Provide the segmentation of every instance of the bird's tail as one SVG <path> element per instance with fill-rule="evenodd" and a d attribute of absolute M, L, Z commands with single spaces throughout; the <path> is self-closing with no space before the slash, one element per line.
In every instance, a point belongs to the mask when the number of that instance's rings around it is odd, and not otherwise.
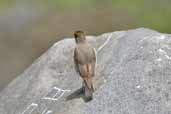
<path fill-rule="evenodd" d="M 85 78 L 84 81 L 84 90 L 85 96 L 88 102 L 89 101 L 93 99 L 93 94 L 94 90 L 92 82 L 92 79 L 90 78 Z"/>

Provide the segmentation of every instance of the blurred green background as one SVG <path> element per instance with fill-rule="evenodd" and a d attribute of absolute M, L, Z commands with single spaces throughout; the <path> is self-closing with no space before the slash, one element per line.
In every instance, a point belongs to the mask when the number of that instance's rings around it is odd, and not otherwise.
<path fill-rule="evenodd" d="M 72 37 L 73 31 L 78 30 L 84 30 L 87 34 L 92 35 L 96 35 L 101 34 L 105 32 L 110 32 L 120 30 L 124 30 L 136 28 L 141 27 L 146 27 L 160 31 L 160 32 L 169 33 L 171 32 L 171 0 L 0 0 L 0 91 L 12 80 L 18 75 L 24 71 L 30 64 L 53 44 L 53 43 L 66 37 Z"/>

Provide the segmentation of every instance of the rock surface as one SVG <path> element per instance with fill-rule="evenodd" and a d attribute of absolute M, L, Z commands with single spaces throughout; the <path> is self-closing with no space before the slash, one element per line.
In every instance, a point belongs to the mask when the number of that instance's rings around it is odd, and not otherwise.
<path fill-rule="evenodd" d="M 73 58 L 73 51 L 75 44 L 73 39 L 66 39 L 56 43 L 45 53 L 32 64 L 28 69 L 9 84 L 0 94 L 0 114 L 171 114 L 171 35 L 157 32 L 149 29 L 139 28 L 139 29 L 109 33 L 104 34 L 95 38 L 92 36 L 88 38 L 89 42 L 97 49 L 97 70 L 95 80 L 94 78 L 95 88 L 94 99 L 89 102 L 84 102 L 83 96 L 79 94 L 79 92 L 82 82 L 79 76 L 74 69 Z"/>

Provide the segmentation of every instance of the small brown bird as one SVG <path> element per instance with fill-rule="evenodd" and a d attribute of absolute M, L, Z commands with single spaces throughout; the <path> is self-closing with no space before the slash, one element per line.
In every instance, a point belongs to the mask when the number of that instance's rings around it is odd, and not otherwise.
<path fill-rule="evenodd" d="M 91 46 L 90 46 L 86 40 L 85 35 L 83 31 L 76 31 L 74 34 L 75 39 L 76 43 L 76 46 L 74 52 L 74 60 L 76 69 L 79 73 L 81 77 L 83 80 L 83 88 L 85 96 L 88 101 L 93 99 L 93 93 L 94 91 L 92 79 L 95 75 L 96 59 L 96 53 L 95 49 Z"/>

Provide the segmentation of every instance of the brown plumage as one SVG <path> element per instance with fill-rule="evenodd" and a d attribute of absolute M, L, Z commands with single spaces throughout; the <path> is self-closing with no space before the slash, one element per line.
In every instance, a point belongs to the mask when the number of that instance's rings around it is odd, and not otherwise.
<path fill-rule="evenodd" d="M 95 49 L 91 46 L 90 46 L 86 40 L 84 33 L 81 31 L 77 31 L 74 33 L 76 44 L 77 44 L 74 51 L 74 60 L 76 68 L 76 69 L 79 73 L 81 77 L 83 80 L 83 87 L 85 95 L 89 100 L 91 100 L 93 96 L 93 91 L 94 91 L 92 79 L 93 78 L 95 74 L 96 58 L 96 54 Z"/>

